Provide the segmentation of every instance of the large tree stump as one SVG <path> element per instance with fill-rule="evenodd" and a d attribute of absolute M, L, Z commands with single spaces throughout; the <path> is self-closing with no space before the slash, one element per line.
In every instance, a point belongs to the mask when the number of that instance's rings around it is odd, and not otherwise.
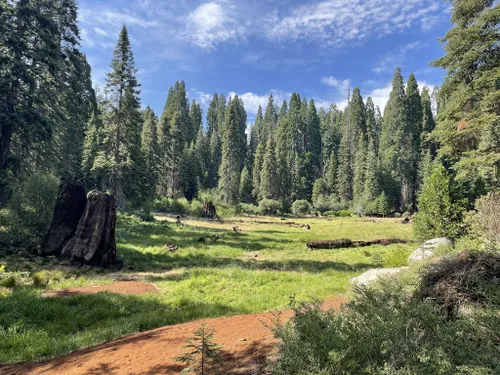
<path fill-rule="evenodd" d="M 114 197 L 105 193 L 94 191 L 90 191 L 87 197 L 87 204 L 84 214 L 79 223 L 75 234 L 62 250 L 62 256 L 68 257 L 75 261 L 85 264 L 96 265 L 104 267 L 112 265 L 116 259 L 115 227 L 116 223 L 116 206 Z"/>
<path fill-rule="evenodd" d="M 55 207 L 50 227 L 44 241 L 44 245 L 41 252 L 45 255 L 59 255 L 62 249 L 73 236 L 85 209 L 87 200 L 83 186 L 76 184 L 62 183 L 59 189 L 58 198 Z"/>
<path fill-rule="evenodd" d="M 214 203 L 205 201 L 204 204 L 203 208 L 204 212 L 204 217 L 208 218 L 215 219 L 217 215 L 216 208 L 213 204 Z"/>

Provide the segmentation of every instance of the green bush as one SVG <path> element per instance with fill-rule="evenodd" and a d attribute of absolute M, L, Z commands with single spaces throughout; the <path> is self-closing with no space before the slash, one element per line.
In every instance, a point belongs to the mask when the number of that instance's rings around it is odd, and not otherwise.
<path fill-rule="evenodd" d="M 19 191 L 14 194 L 11 202 L 11 206 L 16 215 L 18 216 L 26 228 L 39 234 L 43 234 L 50 224 L 58 192 L 58 179 L 52 175 L 47 173 L 35 173 L 27 178 L 25 182 L 20 187 Z"/>
<path fill-rule="evenodd" d="M 259 210 L 262 215 L 276 215 L 281 209 L 282 208 L 280 202 L 270 199 L 264 199 L 259 202 Z"/>
<path fill-rule="evenodd" d="M 322 213 L 326 212 L 331 211 L 333 210 L 333 206 L 331 198 L 325 195 L 318 195 L 315 200 L 314 203 L 314 208 L 320 212 Z"/>
<path fill-rule="evenodd" d="M 14 288 L 16 285 L 16 280 L 15 276 L 11 275 L 10 276 L 6 276 L 1 278 L 0 281 L 0 286 L 7 288 Z"/>
<path fill-rule="evenodd" d="M 312 208 L 310 203 L 308 201 L 304 200 L 298 200 L 292 203 L 292 213 L 295 215 L 305 215 L 310 213 Z"/>
<path fill-rule="evenodd" d="M 387 282 L 382 284 L 380 289 L 358 288 L 352 302 L 339 312 L 322 310 L 319 305 L 301 305 L 295 309 L 295 317 L 286 325 L 277 324 L 276 335 L 282 342 L 273 374 L 283 375 L 372 374 L 400 375 L 421 374 L 491 374 L 500 373 L 500 363 L 497 340 L 500 324 L 497 314 L 499 310 L 489 309 L 474 310 L 453 321 L 446 320 L 431 303 L 414 300 L 402 284 Z"/>
<path fill-rule="evenodd" d="M 421 192 L 418 197 L 418 211 L 414 219 L 414 229 L 416 234 L 419 239 L 423 240 L 436 237 L 442 237 L 457 238 L 464 234 L 464 229 L 463 220 L 465 212 L 465 201 L 458 199 L 451 176 L 442 165 L 437 165 L 429 176 L 424 180 L 424 184 Z"/>
<path fill-rule="evenodd" d="M 348 210 L 341 210 L 334 212 L 334 216 L 339 217 L 351 217 L 352 215 L 350 211 Z"/>
<path fill-rule="evenodd" d="M 202 202 L 198 200 L 192 200 L 190 204 L 189 211 L 189 216 L 200 218 L 202 218 L 204 215 L 203 202 Z"/>
<path fill-rule="evenodd" d="M 246 214 L 251 215 L 258 215 L 260 212 L 259 207 L 255 205 L 251 204 L 242 203 L 241 206 L 241 211 Z"/>

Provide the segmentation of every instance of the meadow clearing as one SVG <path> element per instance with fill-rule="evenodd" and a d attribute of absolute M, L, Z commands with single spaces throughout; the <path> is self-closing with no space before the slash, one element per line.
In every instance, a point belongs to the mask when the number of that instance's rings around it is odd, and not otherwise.
<path fill-rule="evenodd" d="M 280 218 L 258 217 L 238 217 L 220 222 L 185 218 L 178 224 L 173 217 L 159 216 L 152 222 L 143 221 L 136 216 L 121 214 L 117 224 L 117 237 L 118 255 L 124 263 L 119 270 L 109 270 L 72 267 L 49 258 L 25 259 L 18 257 L 4 259 L 8 271 L 15 271 L 16 286 L 1 289 L 0 308 L 0 362 L 33 361 L 53 357 L 139 331 L 205 318 L 275 311 L 287 308 L 291 301 L 324 301 L 340 295 L 349 296 L 350 279 L 371 268 L 406 266 L 408 255 L 417 247 L 411 225 L 402 225 L 398 219 L 322 218 L 298 218 L 288 219 L 300 224 L 310 224 L 310 230 L 284 225 Z M 46 298 L 40 296 L 44 291 L 79 286 L 111 283 L 117 280 L 141 280 L 155 283 L 158 292 L 132 296 L 107 293 Z M 312 240 L 328 240 L 342 238 L 366 241 L 387 238 L 397 238 L 413 241 L 407 244 L 331 250 L 308 250 L 306 243 Z M 172 253 L 164 244 L 175 244 L 180 248 Z M 241 232 L 232 231 L 235 225 Z M 257 221 L 265 221 L 271 224 L 261 224 Z M 205 235 L 207 240 L 198 242 Z"/>

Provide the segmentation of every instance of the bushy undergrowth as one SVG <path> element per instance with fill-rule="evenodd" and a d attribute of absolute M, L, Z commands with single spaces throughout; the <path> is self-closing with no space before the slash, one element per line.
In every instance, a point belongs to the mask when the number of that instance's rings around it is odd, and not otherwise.
<path fill-rule="evenodd" d="M 292 213 L 295 215 L 306 215 L 310 213 L 312 208 L 311 204 L 308 201 L 304 200 L 298 200 L 292 203 Z"/>
<path fill-rule="evenodd" d="M 265 199 L 260 201 L 259 206 L 259 210 L 261 214 L 266 215 L 275 215 L 279 213 L 282 208 L 282 205 L 278 201 L 270 199 Z"/>
<path fill-rule="evenodd" d="M 296 316 L 286 325 L 277 325 L 276 334 L 282 341 L 278 358 L 273 374 L 278 375 L 379 374 L 413 374 L 500 374 L 500 348 L 498 344 L 498 333 L 500 329 L 498 310 L 490 306 L 474 310 L 452 321 L 446 319 L 431 303 L 412 298 L 403 284 L 387 283 L 380 289 L 362 288 L 356 291 L 354 299 L 340 312 L 324 311 L 317 305 L 303 305 L 295 309 Z"/>

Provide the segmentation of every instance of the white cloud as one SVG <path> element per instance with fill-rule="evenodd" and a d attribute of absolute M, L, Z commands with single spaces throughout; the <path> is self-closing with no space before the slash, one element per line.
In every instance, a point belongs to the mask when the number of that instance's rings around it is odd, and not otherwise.
<path fill-rule="evenodd" d="M 250 92 L 239 94 L 231 91 L 228 95 L 229 97 L 233 97 L 236 95 L 242 99 L 246 111 L 249 116 L 252 117 L 256 115 L 258 111 L 258 107 L 261 106 L 265 112 L 268 102 L 269 96 L 272 92 L 274 100 L 274 103 L 281 107 L 283 100 L 289 100 L 291 96 L 291 93 L 286 92 L 279 90 L 274 89 L 265 94 L 260 95 Z"/>
<path fill-rule="evenodd" d="M 238 14 L 234 5 L 228 1 L 213 1 L 203 3 L 187 15 L 185 23 L 186 31 L 183 35 L 190 43 L 204 49 L 213 49 L 217 44 L 225 42 L 234 42 L 243 40 L 247 31 L 246 26 L 242 23 L 238 21 Z"/>
<path fill-rule="evenodd" d="M 295 40 L 318 41 L 325 46 L 340 47 L 348 44 L 361 43 L 370 38 L 377 38 L 405 31 L 418 26 L 425 29 L 432 27 L 435 21 L 430 22 L 441 14 L 445 6 L 432 0 L 327 0 L 315 3 L 299 6 L 293 9 L 289 15 L 280 18 L 277 11 L 270 12 L 265 19 L 266 34 L 269 39 L 276 40 Z"/>
<path fill-rule="evenodd" d="M 349 79 L 344 80 L 340 80 L 332 76 L 328 76 L 326 77 L 322 77 L 321 79 L 321 83 L 328 86 L 335 88 L 340 94 L 347 93 L 351 83 Z"/>
<path fill-rule="evenodd" d="M 106 31 L 101 28 L 97 27 L 94 27 L 93 29 L 95 33 L 96 33 L 103 36 L 107 36 L 109 35 Z"/>
<path fill-rule="evenodd" d="M 417 41 L 402 46 L 386 54 L 379 58 L 372 70 L 377 73 L 392 72 L 399 66 L 401 67 L 404 63 L 406 58 L 409 51 L 423 48 L 427 44 Z"/>

